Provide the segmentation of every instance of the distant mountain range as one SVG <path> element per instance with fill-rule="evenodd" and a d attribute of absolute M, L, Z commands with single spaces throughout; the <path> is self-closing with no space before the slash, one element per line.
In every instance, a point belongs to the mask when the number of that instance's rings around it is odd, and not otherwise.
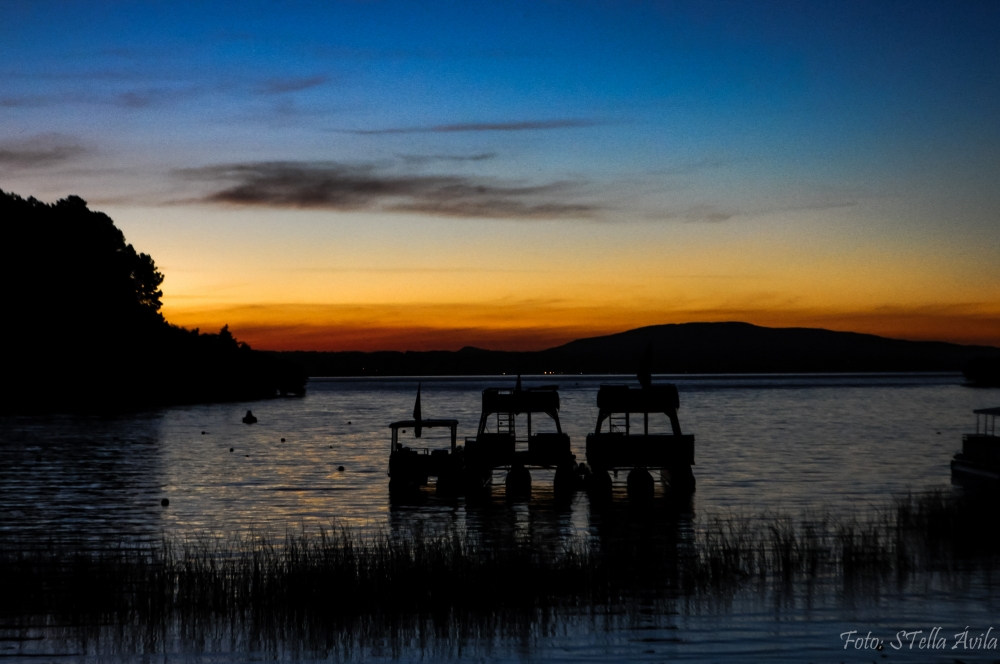
<path fill-rule="evenodd" d="M 279 355 L 299 364 L 309 376 L 430 375 L 471 375 L 565 373 L 581 374 L 635 373 L 644 352 L 653 344 L 652 373 L 746 373 L 959 371 L 991 359 L 988 365 L 1000 361 L 1000 348 L 936 342 L 898 340 L 873 335 L 808 328 L 770 328 L 739 322 L 673 324 L 650 326 L 610 335 L 576 340 L 554 348 L 533 352 L 491 351 L 468 347 L 458 351 L 398 352 L 283 352 Z"/>

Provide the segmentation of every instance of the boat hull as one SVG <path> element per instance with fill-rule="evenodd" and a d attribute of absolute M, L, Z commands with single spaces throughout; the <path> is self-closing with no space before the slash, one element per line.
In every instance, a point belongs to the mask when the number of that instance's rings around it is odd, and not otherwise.
<path fill-rule="evenodd" d="M 988 483 L 1000 485 L 1000 464 L 984 462 L 970 458 L 964 454 L 958 454 L 952 459 L 951 465 L 953 481 L 963 482 Z"/>
<path fill-rule="evenodd" d="M 626 435 L 622 433 L 593 433 L 586 437 L 587 462 L 592 468 L 607 469 L 619 469 L 639 467 L 650 468 L 666 468 L 689 467 L 694 465 L 694 435 Z"/>

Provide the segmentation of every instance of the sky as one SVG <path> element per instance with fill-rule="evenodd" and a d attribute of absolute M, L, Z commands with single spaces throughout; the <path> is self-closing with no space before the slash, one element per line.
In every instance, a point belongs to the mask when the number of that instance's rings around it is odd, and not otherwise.
<path fill-rule="evenodd" d="M 1000 2 L 394 2 L 86 3 L 0 2 L 0 189 L 50 202 L 75 194 L 111 216 L 137 250 L 151 254 L 164 275 L 163 314 L 172 323 L 211 332 L 225 325 L 255 348 L 329 350 L 542 349 L 580 338 L 662 323 L 738 320 L 775 327 L 801 326 L 1000 346 Z"/>

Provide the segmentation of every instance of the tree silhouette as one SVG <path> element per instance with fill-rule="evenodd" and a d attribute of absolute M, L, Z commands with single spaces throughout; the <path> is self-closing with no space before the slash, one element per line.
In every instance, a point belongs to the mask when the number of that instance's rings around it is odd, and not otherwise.
<path fill-rule="evenodd" d="M 254 398 L 304 390 L 304 377 L 272 355 L 255 352 L 244 344 L 239 344 L 226 326 L 217 334 L 203 334 L 168 325 L 160 312 L 164 277 L 149 254 L 137 252 L 107 215 L 89 209 L 85 200 L 72 195 L 51 205 L 0 190 L 0 298 L 7 322 L 1 330 L 6 370 L 0 393 L 3 410 L 83 408 L 89 410 L 175 402 Z"/>

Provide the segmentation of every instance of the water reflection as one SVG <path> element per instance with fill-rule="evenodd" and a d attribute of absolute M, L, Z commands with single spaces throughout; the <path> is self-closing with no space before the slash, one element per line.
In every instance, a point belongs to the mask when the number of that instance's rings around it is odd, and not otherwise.
<path fill-rule="evenodd" d="M 108 420 L 73 417 L 0 419 L 0 527 L 9 532 L 79 533 L 88 536 L 229 533 L 267 527 L 282 535 L 287 528 L 336 525 L 367 531 L 391 526 L 386 472 L 389 422 L 410 415 L 418 379 L 314 380 L 305 399 L 182 407 Z M 886 496 L 948 484 L 950 459 L 958 447 L 970 409 L 992 404 L 989 392 L 962 389 L 959 376 L 677 377 L 685 430 L 696 434 L 696 506 L 702 514 L 752 505 L 757 510 L 847 509 L 880 502 Z M 458 418 L 460 439 L 475 433 L 483 387 L 507 384 L 497 378 L 422 379 L 425 416 Z M 595 421 L 597 387 L 608 377 L 561 377 L 561 419 L 579 461 L 585 458 L 583 444 Z M 534 471 L 533 493 L 526 508 L 513 501 L 508 508 L 466 510 L 466 502 L 437 501 L 432 495 L 421 505 L 397 508 L 415 519 L 467 523 L 495 513 L 517 515 L 546 503 L 552 474 Z M 587 499 L 575 497 L 558 523 L 559 532 L 584 533 L 593 525 Z M 260 420 L 250 427 L 240 422 L 249 406 Z M 525 386 L 552 382 L 551 377 L 525 378 Z M 493 502 L 503 501 L 502 477 L 498 477 Z M 163 497 L 170 499 L 169 509 L 158 506 Z"/>
<path fill-rule="evenodd" d="M 833 377 L 678 377 L 684 430 L 696 433 L 697 493 L 678 505 L 660 494 L 646 507 L 627 502 L 622 477 L 611 501 L 593 504 L 583 492 L 561 501 L 551 493 L 551 475 L 536 473 L 529 498 L 508 501 L 499 480 L 489 500 L 443 499 L 428 490 L 409 501 L 391 502 L 387 488 L 388 422 L 409 416 L 417 380 L 316 381 L 305 399 L 174 408 L 119 418 L 3 418 L 0 422 L 0 535 L 10 541 L 151 539 L 246 532 L 251 527 L 283 536 L 287 530 L 345 527 L 360 533 L 470 533 L 487 541 L 512 537 L 541 551 L 556 545 L 593 544 L 599 551 L 615 551 L 636 570 L 661 569 L 663 575 L 633 578 L 651 589 L 610 603 L 406 616 L 371 616 L 350 621 L 290 614 L 277 622 L 252 614 L 184 614 L 157 621 L 135 614 L 104 616 L 80 626 L 45 615 L 22 616 L 0 623 L 0 654 L 33 660 L 73 652 L 80 661 L 241 660 L 246 658 L 283 660 L 482 659 L 513 661 L 531 657 L 553 661 L 664 660 L 718 661 L 738 654 L 770 661 L 839 661 L 844 657 L 836 634 L 859 626 L 889 635 L 928 624 L 988 626 L 1000 607 L 990 570 L 970 570 L 962 560 L 927 575 L 843 578 L 821 575 L 804 583 L 748 585 L 729 593 L 689 594 L 662 559 L 687 555 L 705 520 L 717 514 L 821 510 L 837 516 L 884 505 L 889 496 L 949 484 L 948 464 L 973 408 L 994 405 L 997 392 L 965 390 L 954 376 L 841 376 Z M 491 379 L 423 380 L 423 406 L 426 416 L 459 418 L 461 437 L 475 433 L 481 388 L 503 382 Z M 594 397 L 602 378 L 563 378 L 561 419 L 579 459 L 595 416 Z M 249 406 L 260 420 L 252 428 L 239 422 Z"/>
<path fill-rule="evenodd" d="M 108 418 L 70 416 L 5 418 L 0 463 L 0 531 L 10 536 L 68 539 L 91 539 L 112 531 L 123 538 L 146 537 L 159 530 L 165 473 L 161 435 L 162 416 L 157 412 L 126 417 Z"/>

